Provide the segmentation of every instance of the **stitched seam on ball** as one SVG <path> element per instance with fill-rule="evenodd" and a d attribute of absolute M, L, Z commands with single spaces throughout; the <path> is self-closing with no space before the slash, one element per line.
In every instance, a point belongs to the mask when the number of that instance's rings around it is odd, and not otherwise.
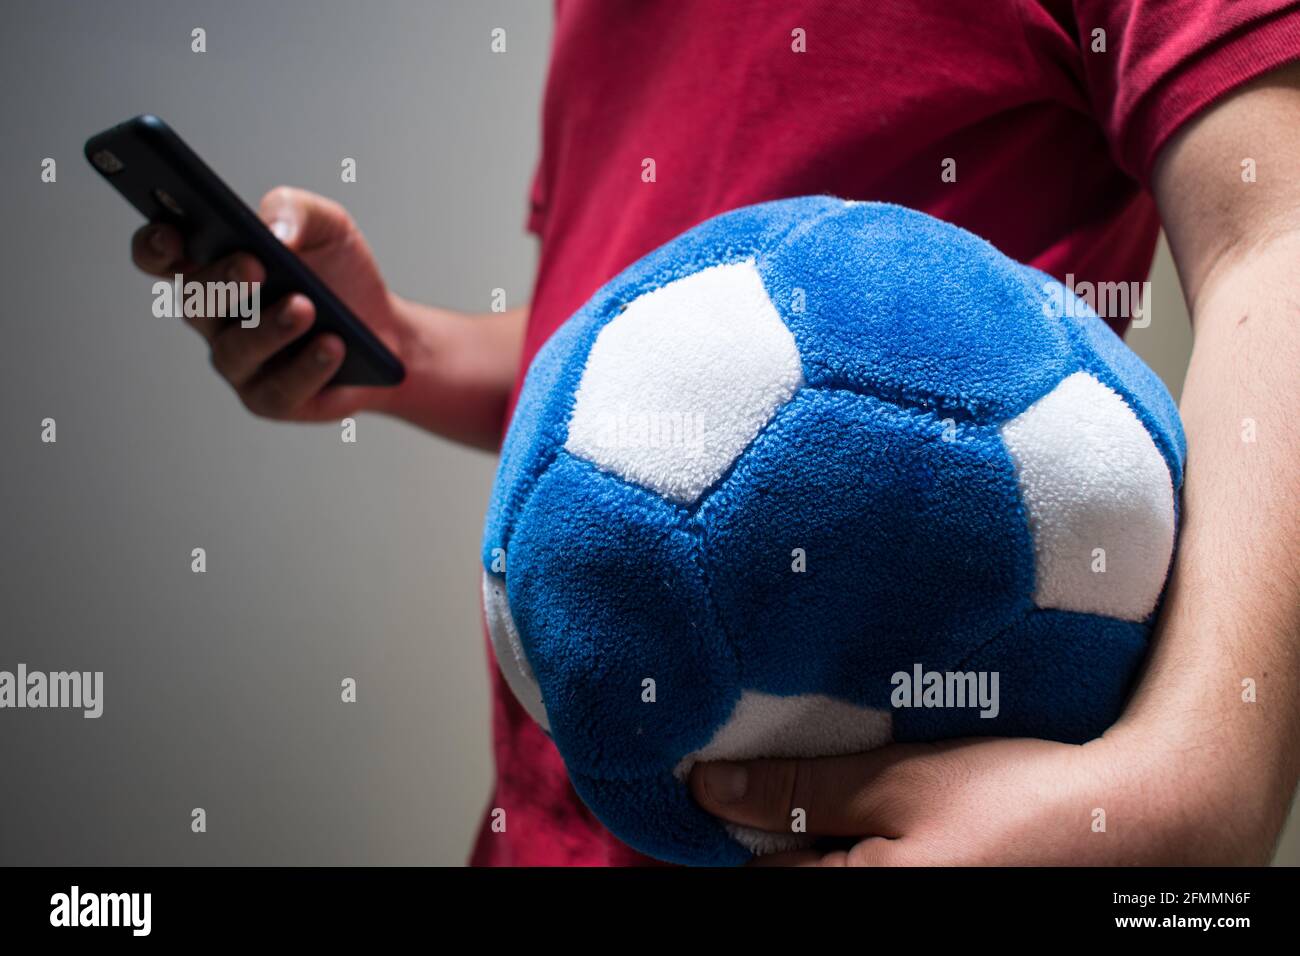
<path fill-rule="evenodd" d="M 931 411 L 925 405 L 932 405 L 947 413 L 945 417 L 962 417 L 973 421 L 990 416 L 995 412 L 994 403 L 977 401 L 958 393 L 937 393 L 922 389 L 913 389 L 881 383 L 865 386 L 845 382 L 831 369 L 822 367 L 822 371 L 830 374 L 831 380 L 823 384 L 809 387 L 817 389 L 826 388 L 850 391 L 864 396 L 876 398 L 900 408 L 910 408 L 924 412 Z M 807 233 L 827 219 L 847 214 L 853 206 L 843 204 L 807 221 L 797 224 L 784 235 L 773 251 L 778 250 L 800 236 Z M 1032 286 L 1024 279 L 1028 299 L 1032 302 L 1034 298 Z M 991 250 L 998 250 L 985 240 L 981 240 Z M 1003 417 L 1014 417 L 1022 408 Z M 802 352 L 799 359 L 803 365 Z"/>
<path fill-rule="evenodd" d="M 1015 495 L 1016 511 L 1028 536 L 1031 557 L 1030 566 L 1030 611 L 1036 610 L 1038 606 L 1033 603 L 1033 595 L 1038 594 L 1039 580 L 1038 540 L 1025 497 L 1025 488 L 1020 464 L 1002 436 L 1001 429 L 1009 422 L 1022 415 L 1033 405 L 1052 392 L 1061 381 L 1078 371 L 1084 370 L 1085 363 L 1078 350 L 1074 331 L 1068 323 L 1063 323 L 1064 335 L 1071 367 L 1048 391 L 1037 397 L 1014 415 L 999 423 L 998 438 L 1010 463 L 1016 483 Z M 1000 636 L 1001 632 L 985 644 L 990 644 Z"/>
<path fill-rule="evenodd" d="M 964 671 L 970 660 L 1008 635 L 1013 629 L 1021 627 L 1035 614 L 1042 610 L 1033 603 L 1033 598 L 1029 597 L 1026 601 L 1027 606 L 1018 614 L 1013 617 L 1005 626 L 974 647 L 968 649 L 956 663 L 945 669 L 954 672 Z"/>
<path fill-rule="evenodd" d="M 979 402 L 960 395 L 936 394 L 921 390 L 912 390 L 883 383 L 857 383 L 841 378 L 833 377 L 822 383 L 808 386 L 816 390 L 843 391 L 879 400 L 900 409 L 947 417 L 965 422 L 984 423 L 984 419 L 993 415 L 996 410 L 992 403 Z"/>
<path fill-rule="evenodd" d="M 561 445 L 556 451 L 553 460 L 538 474 L 537 483 L 559 457 L 564 456 L 588 466 L 612 480 L 646 494 L 653 495 L 664 505 L 689 518 L 694 517 L 710 499 L 732 476 L 745 456 L 776 423 L 783 413 L 793 406 L 804 392 L 819 394 L 838 394 L 878 401 L 903 414 L 931 419 L 940 424 L 946 419 L 934 410 L 897 405 L 877 396 L 849 388 L 818 386 L 801 383 L 756 432 L 752 439 L 738 452 L 727 468 L 690 503 L 672 500 L 649 486 L 620 474 L 608 467 L 583 456 Z M 981 431 L 996 427 L 988 423 L 952 419 L 957 432 L 972 430 Z"/>
<path fill-rule="evenodd" d="M 705 543 L 705 531 L 703 522 L 697 514 L 687 516 L 685 523 L 687 532 L 692 537 L 692 554 L 701 578 L 705 600 L 731 655 L 735 669 L 737 701 L 738 701 L 743 670 L 738 650 L 738 645 L 734 638 L 713 592 L 712 577 L 707 561 Z"/>

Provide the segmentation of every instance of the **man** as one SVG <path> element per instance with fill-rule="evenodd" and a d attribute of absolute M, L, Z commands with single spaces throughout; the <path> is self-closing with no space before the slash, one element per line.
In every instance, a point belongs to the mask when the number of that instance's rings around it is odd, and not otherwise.
<path fill-rule="evenodd" d="M 404 360 L 409 379 L 397 390 L 322 389 L 342 358 L 342 341 L 324 334 L 292 361 L 278 354 L 312 325 L 311 303 L 294 295 L 254 331 L 194 319 L 211 344 L 214 364 L 255 414 L 302 421 L 337 419 L 360 410 L 382 411 L 477 447 L 496 448 L 527 362 L 555 328 L 601 284 L 647 251 L 714 214 L 762 200 L 817 192 L 910 205 L 982 235 L 1010 256 L 1080 283 L 1145 279 L 1161 222 L 1170 239 L 1197 335 L 1181 406 L 1189 447 L 1179 553 L 1147 667 L 1120 723 L 1085 746 L 1008 739 L 897 746 L 850 757 L 697 766 L 690 781 L 695 799 L 722 819 L 782 831 L 798 806 L 813 833 L 860 839 L 847 852 L 783 854 L 766 862 L 841 864 L 1263 863 L 1269 859 L 1300 771 L 1300 440 L 1289 416 L 1300 397 L 1300 67 L 1300 5 L 1272 0 L 888 0 L 858 5 L 799 2 L 635 3 L 559 0 L 530 225 L 543 244 L 530 308 L 474 318 L 407 302 L 389 292 L 347 212 L 323 198 L 283 187 L 264 197 L 261 215 Z M 481 831 L 473 861 L 486 864 L 604 864 L 642 861 L 605 831 L 573 795 L 557 753 L 494 673 L 494 737 L 499 779 L 490 806 L 507 809 L 508 832 Z M 134 239 L 135 261 L 157 275 L 187 270 L 176 233 L 149 226 Z M 258 263 L 239 255 L 191 278 L 260 279 Z M 1106 832 L 1091 828 L 1096 807 L 1106 811 Z"/>

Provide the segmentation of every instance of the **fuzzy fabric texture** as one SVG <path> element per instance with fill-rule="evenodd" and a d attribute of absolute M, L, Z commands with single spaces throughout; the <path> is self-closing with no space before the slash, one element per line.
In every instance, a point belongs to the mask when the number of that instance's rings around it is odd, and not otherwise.
<path fill-rule="evenodd" d="M 694 502 L 723 475 L 782 404 L 802 385 L 802 367 L 794 339 L 772 305 L 752 259 L 739 263 L 712 266 L 639 296 L 602 330 L 587 358 L 569 423 L 566 450 L 682 505 Z"/>
<path fill-rule="evenodd" d="M 763 834 L 725 825 L 693 804 L 683 780 L 695 760 L 847 753 L 896 741 L 1016 734 L 1078 743 L 1098 736 L 1117 718 L 1143 653 L 1172 556 L 1185 447 L 1177 410 L 1160 381 L 1091 311 L 1048 276 L 1011 261 L 974 235 L 919 213 L 893 206 L 810 196 L 749 207 L 709 220 L 639 261 L 599 290 L 549 341 L 531 365 L 503 450 L 483 538 L 485 616 L 507 683 L 554 738 L 580 796 L 615 835 L 642 852 L 677 863 L 730 864 L 801 842 L 796 834 Z M 997 707 L 899 697 L 900 675 L 922 672 L 997 675 Z M 1048 302 L 1070 302 L 1063 315 L 1049 314 Z"/>

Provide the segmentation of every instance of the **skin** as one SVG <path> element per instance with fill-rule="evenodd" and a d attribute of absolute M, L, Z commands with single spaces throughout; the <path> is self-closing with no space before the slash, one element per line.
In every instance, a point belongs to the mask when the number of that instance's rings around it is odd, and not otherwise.
<path fill-rule="evenodd" d="M 699 805 L 727 821 L 786 832 L 796 808 L 805 811 L 808 833 L 837 838 L 842 850 L 779 854 L 756 861 L 757 865 L 1264 864 L 1270 859 L 1300 774 L 1300 440 L 1291 417 L 1300 401 L 1300 297 L 1291 286 L 1300 264 L 1300 184 L 1293 161 L 1300 151 L 1300 66 L 1272 74 L 1222 100 L 1184 128 L 1161 152 L 1152 185 L 1193 317 L 1195 344 L 1181 407 L 1189 448 L 1179 552 L 1144 674 L 1121 720 L 1102 737 L 1079 747 L 1029 739 L 972 739 L 930 744 L 895 744 L 864 754 L 830 758 L 698 764 L 689 781 Z M 257 329 L 187 319 L 209 344 L 214 366 L 254 414 L 287 421 L 331 421 L 362 411 L 383 412 L 454 440 L 494 451 L 519 360 L 527 310 L 472 316 L 412 303 L 390 293 L 359 230 L 343 208 L 321 196 L 281 186 L 262 199 L 260 215 L 404 361 L 408 379 L 396 389 L 322 389 L 343 357 L 343 342 L 324 334 L 288 363 L 276 355 L 310 328 L 313 307 L 299 295 L 265 311 Z M 147 273 L 203 280 L 260 279 L 261 265 L 243 254 L 191 274 L 174 230 L 150 225 L 132 239 L 133 259 Z M 1257 162 L 1258 182 L 1243 183 L 1240 162 L 1248 156 Z M 1254 419 L 1257 441 L 1242 442 L 1243 419 Z M 1257 700 L 1242 701 L 1244 679 L 1254 680 Z M 1105 832 L 1093 832 L 1096 809 L 1105 810 Z"/>

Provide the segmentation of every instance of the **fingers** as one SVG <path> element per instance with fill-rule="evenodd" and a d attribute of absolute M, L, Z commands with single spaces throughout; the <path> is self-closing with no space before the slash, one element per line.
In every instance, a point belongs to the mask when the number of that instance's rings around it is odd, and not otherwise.
<path fill-rule="evenodd" d="M 891 839 L 875 837 L 861 841 L 842 854 L 828 856 L 828 861 L 823 865 L 856 867 L 917 865 L 921 860 L 908 857 L 907 852 L 910 841 L 906 839 Z"/>
<path fill-rule="evenodd" d="M 346 238 L 352 229 L 352 220 L 344 208 L 336 202 L 305 190 L 280 185 L 268 192 L 260 201 L 259 215 L 274 235 L 290 249 L 305 250 Z"/>
<path fill-rule="evenodd" d="M 297 417 L 302 408 L 323 389 L 340 366 L 345 354 L 344 342 L 337 335 L 326 333 L 315 338 L 300 352 L 282 364 L 273 365 L 240 390 L 240 396 L 249 410 L 264 417 L 283 419 Z"/>
<path fill-rule="evenodd" d="M 212 338 L 212 365 L 235 389 L 246 407 L 259 416 L 278 419 L 297 418 L 305 406 L 319 395 L 338 369 L 345 355 L 345 345 L 337 335 L 323 334 L 316 337 L 303 349 L 288 357 L 280 357 L 286 348 L 309 332 L 315 321 L 314 305 L 304 296 L 294 293 L 264 312 L 257 327 L 245 328 L 236 323 L 225 323 Z"/>
<path fill-rule="evenodd" d="M 244 253 L 237 253 L 183 276 L 185 283 L 200 282 L 206 290 L 211 283 L 227 284 L 232 283 L 261 283 L 265 277 L 264 269 L 256 259 Z M 198 332 L 210 343 L 231 325 L 228 320 L 236 316 L 239 303 L 233 296 L 223 296 L 223 305 L 217 309 L 221 314 L 210 314 L 184 315 L 184 321 Z M 243 287 L 236 285 L 233 290 L 234 295 L 242 294 Z M 207 298 L 205 294 L 202 301 L 202 307 L 207 308 Z"/>
<path fill-rule="evenodd" d="M 929 744 L 896 744 L 863 754 L 800 760 L 766 760 L 737 763 L 697 763 L 690 776 L 690 792 L 704 810 L 732 822 L 773 832 L 789 832 L 795 822 L 801 821 L 810 835 L 898 837 L 911 820 L 917 819 L 927 805 L 941 796 L 946 777 L 956 770 L 954 756 Z"/>
<path fill-rule="evenodd" d="M 169 278 L 177 272 L 183 272 L 184 257 L 183 240 L 178 230 L 164 223 L 150 223 L 140 228 L 133 234 L 131 242 L 132 259 L 135 265 L 147 274 Z"/>
<path fill-rule="evenodd" d="M 275 355 L 310 329 L 315 319 L 314 307 L 306 297 L 294 293 L 263 312 L 258 326 L 246 328 L 235 322 L 224 323 L 210 339 L 212 364 L 219 374 L 238 390 L 244 387 Z"/>
<path fill-rule="evenodd" d="M 186 315 L 184 320 L 210 343 L 212 366 L 235 388 L 244 404 L 256 414 L 275 419 L 323 415 L 356 399 L 346 390 L 304 408 L 317 397 L 337 371 L 345 356 L 344 342 L 335 334 L 320 335 L 290 356 L 283 356 L 284 349 L 307 334 L 315 320 L 314 306 L 302 295 L 293 295 L 262 309 L 256 325 L 245 326 L 233 320 L 238 301 L 223 293 L 224 315 Z M 151 222 L 132 235 L 132 261 L 147 274 L 169 278 L 180 272 L 186 284 L 262 283 L 266 272 L 256 258 L 241 252 L 200 268 L 185 259 L 184 241 L 178 230 L 167 224 Z M 261 200 L 260 217 L 284 244 L 299 251 L 359 236 L 343 206 L 315 194 L 290 187 L 276 187 Z M 233 287 L 242 294 L 243 285 Z"/>

